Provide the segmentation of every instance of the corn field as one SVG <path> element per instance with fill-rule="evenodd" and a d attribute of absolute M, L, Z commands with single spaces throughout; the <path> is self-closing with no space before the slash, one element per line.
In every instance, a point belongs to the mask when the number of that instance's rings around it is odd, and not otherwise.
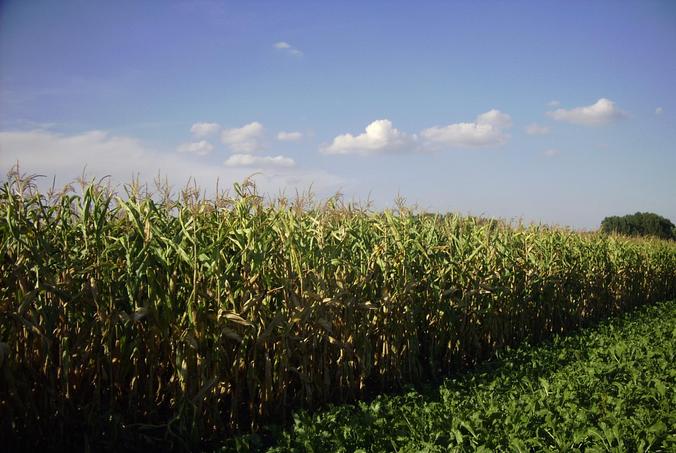
<path fill-rule="evenodd" d="M 498 348 L 565 332 L 642 304 L 676 298 L 676 243 L 575 232 L 559 228 L 511 226 L 498 222 L 452 215 L 418 215 L 403 207 L 380 213 L 341 202 L 339 197 L 320 203 L 301 198 L 265 200 L 246 182 L 209 199 L 187 189 L 172 197 L 168 191 L 151 194 L 132 184 L 121 197 L 101 184 L 83 185 L 82 190 L 40 193 L 30 179 L 9 174 L 0 191 L 0 435 L 18 445 L 65 444 L 101 446 L 146 441 L 176 449 L 188 449 L 274 420 L 287 419 L 295 409 L 353 400 L 424 380 L 435 379 L 483 360 Z"/>

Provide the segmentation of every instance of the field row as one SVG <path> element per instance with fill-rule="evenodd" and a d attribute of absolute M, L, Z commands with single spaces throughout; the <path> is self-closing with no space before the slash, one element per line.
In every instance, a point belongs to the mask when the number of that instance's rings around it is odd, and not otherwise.
<path fill-rule="evenodd" d="M 651 306 L 569 337 L 557 337 L 543 346 L 526 346 L 499 353 L 496 357 L 472 372 L 447 381 L 441 386 L 421 393 L 413 391 L 400 396 L 380 396 L 370 403 L 341 406 L 312 415 L 302 413 L 295 416 L 293 429 L 273 434 L 242 437 L 230 441 L 221 451 L 263 451 L 265 442 L 277 444 L 269 452 L 361 452 L 530 451 L 674 451 L 676 444 L 676 300 Z"/>

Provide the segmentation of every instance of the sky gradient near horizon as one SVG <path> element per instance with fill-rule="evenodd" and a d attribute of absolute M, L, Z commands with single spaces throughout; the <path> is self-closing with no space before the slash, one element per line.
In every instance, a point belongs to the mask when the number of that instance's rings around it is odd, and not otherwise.
<path fill-rule="evenodd" d="M 149 181 L 160 171 L 179 187 L 191 176 L 206 189 L 230 184 L 254 173 L 261 190 L 271 194 L 312 188 L 322 198 L 341 190 L 348 199 L 372 200 L 375 208 L 391 206 L 398 194 L 425 211 L 449 211 L 572 226 L 584 229 L 596 228 L 604 217 L 649 210 L 676 221 L 676 5 L 669 1 L 619 2 L 488 1 L 470 2 L 223 2 L 206 0 L 142 1 L 0 1 L 0 170 L 3 175 L 19 160 L 23 171 L 46 175 L 43 184 L 65 183 L 86 172 L 91 177 L 110 175 L 115 184 L 129 181 L 134 173 Z"/>

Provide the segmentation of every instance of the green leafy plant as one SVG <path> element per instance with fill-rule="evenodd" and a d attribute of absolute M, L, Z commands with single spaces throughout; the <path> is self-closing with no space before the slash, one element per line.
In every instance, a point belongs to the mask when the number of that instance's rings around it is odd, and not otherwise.
<path fill-rule="evenodd" d="M 195 449 L 237 432 L 255 431 L 271 420 L 290 420 L 292 410 L 366 398 L 377 393 L 444 376 L 482 362 L 498 349 L 572 330 L 640 305 L 676 296 L 676 247 L 673 242 L 578 233 L 563 229 L 538 226 L 522 227 L 452 215 L 418 216 L 402 206 L 395 211 L 375 212 L 333 199 L 321 204 L 308 198 L 264 200 L 250 182 L 234 185 L 232 196 L 223 192 L 208 200 L 190 186 L 174 197 L 166 187 L 153 194 L 138 184 L 129 185 L 122 196 L 99 184 L 83 184 L 80 191 L 39 193 L 31 180 L 11 173 L 0 191 L 0 436 L 25 448 L 43 448 L 50 445 L 131 448 L 148 444 L 161 449 Z M 477 429 L 471 418 L 455 425 L 448 435 L 470 443 Z"/>
<path fill-rule="evenodd" d="M 220 451 L 240 451 L 299 452 L 303 451 L 370 452 L 395 451 L 403 452 L 490 451 L 673 451 L 676 446 L 676 374 L 674 367 L 676 344 L 676 300 L 652 306 L 570 336 L 557 336 L 540 346 L 524 345 L 516 349 L 504 350 L 474 370 L 445 381 L 440 387 L 423 392 L 412 391 L 398 396 L 381 396 L 367 404 L 337 406 L 313 415 L 303 412 L 295 415 L 293 428 L 267 438 L 268 447 L 260 440 L 247 451 L 231 440 Z"/>

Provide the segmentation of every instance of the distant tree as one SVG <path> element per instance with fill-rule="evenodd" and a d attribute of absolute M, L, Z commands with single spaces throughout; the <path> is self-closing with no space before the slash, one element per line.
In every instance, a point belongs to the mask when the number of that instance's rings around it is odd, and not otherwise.
<path fill-rule="evenodd" d="M 634 236 L 654 236 L 659 238 L 676 240 L 676 226 L 668 219 L 653 213 L 644 213 L 638 212 L 634 214 L 622 216 L 612 216 L 604 218 L 601 224 L 601 230 L 608 233 L 616 233 Z"/>

